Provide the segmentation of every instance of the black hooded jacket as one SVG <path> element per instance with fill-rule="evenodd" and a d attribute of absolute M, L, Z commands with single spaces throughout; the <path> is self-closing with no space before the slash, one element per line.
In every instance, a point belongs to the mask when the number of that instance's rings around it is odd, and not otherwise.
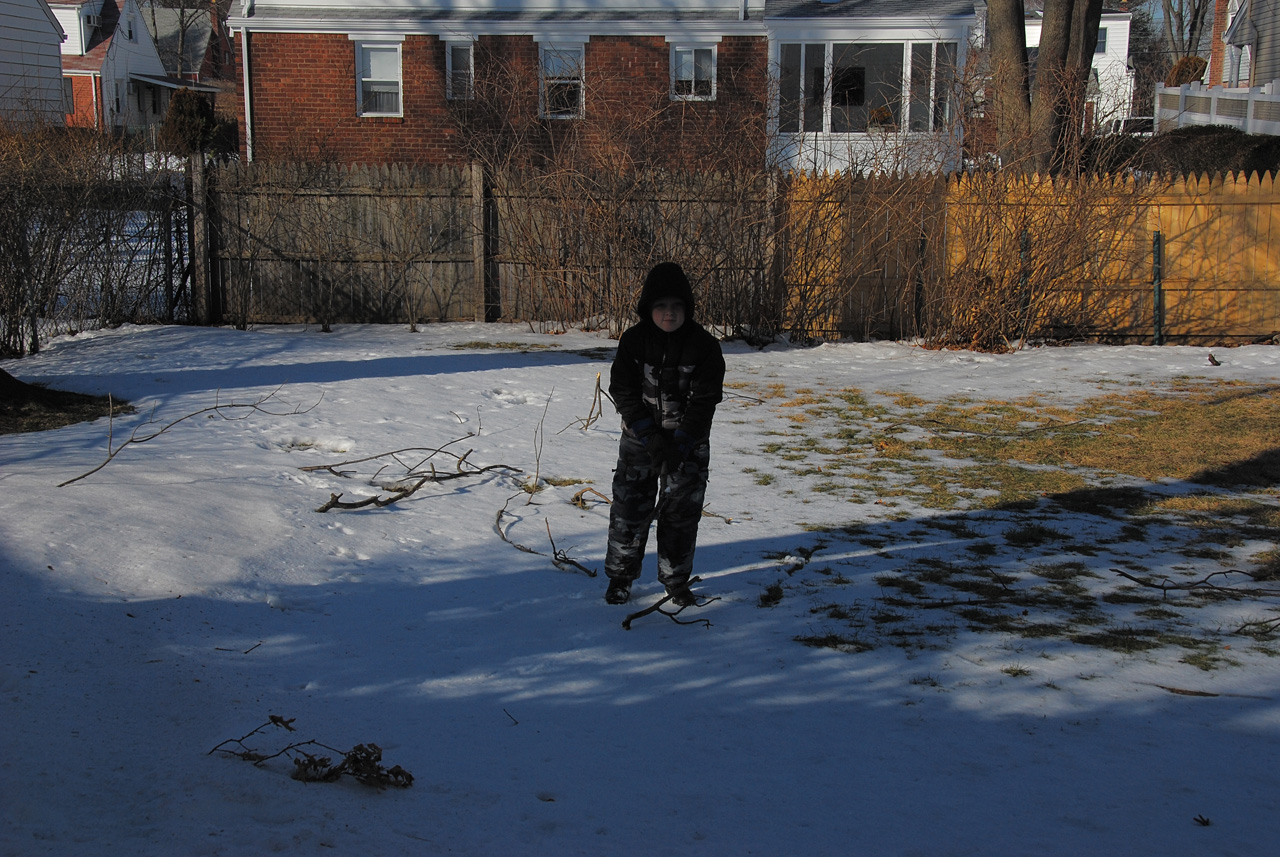
<path fill-rule="evenodd" d="M 663 263 L 653 268 L 646 280 L 636 307 L 641 320 L 622 334 L 610 374 L 609 391 L 627 429 L 643 434 L 650 425 L 669 433 L 679 430 L 697 442 L 709 436 L 716 405 L 721 401 L 725 365 L 719 341 L 695 320 L 695 304 L 691 286 L 680 266 L 674 263 Z M 686 321 L 674 332 L 668 335 L 652 322 L 651 309 L 655 302 L 666 297 L 677 297 L 685 303 Z"/>

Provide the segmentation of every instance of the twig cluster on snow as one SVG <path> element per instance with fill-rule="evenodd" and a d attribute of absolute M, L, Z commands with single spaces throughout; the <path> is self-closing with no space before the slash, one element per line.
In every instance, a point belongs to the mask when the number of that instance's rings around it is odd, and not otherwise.
<path fill-rule="evenodd" d="M 398 765 L 388 768 L 382 766 L 382 750 L 376 743 L 359 744 L 347 751 L 338 750 L 314 740 L 291 743 L 273 753 L 263 753 L 248 746 L 244 741 L 272 726 L 294 732 L 294 719 L 271 714 L 268 721 L 240 738 L 227 739 L 210 750 L 209 755 L 220 753 L 252 762 L 256 767 L 281 756 L 290 758 L 294 765 L 293 778 L 305 782 L 334 782 L 347 775 L 366 785 L 380 789 L 388 787 L 406 788 L 412 785 L 414 776 Z M 313 755 L 305 751 L 305 747 L 319 748 L 341 756 L 341 760 L 335 764 L 329 756 Z M 227 745 L 237 745 L 240 749 L 231 749 Z"/>
<path fill-rule="evenodd" d="M 351 501 L 342 500 L 343 493 L 333 493 L 327 502 L 315 510 L 322 513 L 335 509 L 349 510 L 372 506 L 383 508 L 411 496 L 428 484 L 481 475 L 493 471 L 518 474 L 524 472 L 517 468 L 503 464 L 480 466 L 469 463 L 472 450 L 459 454 L 448 451 L 448 447 L 474 436 L 470 433 L 437 447 L 411 447 L 331 464 L 312 465 L 299 468 L 305 472 L 325 471 L 341 478 L 351 478 L 356 474 L 347 468 L 355 465 L 389 458 L 405 470 L 404 474 L 380 486 L 386 493 Z M 452 471 L 439 471 L 431 460 L 439 455 L 453 456 L 455 462 Z M 375 484 L 389 465 L 384 465 L 370 477 Z M 408 464 L 409 453 L 416 453 L 420 460 Z"/>

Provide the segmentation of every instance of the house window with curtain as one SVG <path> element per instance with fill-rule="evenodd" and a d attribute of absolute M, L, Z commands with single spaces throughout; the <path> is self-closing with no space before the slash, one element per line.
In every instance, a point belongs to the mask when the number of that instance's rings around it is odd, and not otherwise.
<path fill-rule="evenodd" d="M 473 42 L 446 42 L 446 98 L 453 100 L 462 100 L 474 98 L 474 59 Z"/>
<path fill-rule="evenodd" d="M 678 100 L 714 100 L 716 95 L 716 49 L 712 47 L 691 47 L 673 46 L 671 57 L 672 79 L 671 98 Z"/>
<path fill-rule="evenodd" d="M 361 116 L 402 116 L 402 68 L 400 43 L 385 41 L 356 41 L 357 92 L 358 96 L 357 113 Z"/>
<path fill-rule="evenodd" d="M 540 104 L 541 114 L 544 118 L 567 119 L 581 118 L 584 111 L 584 87 L 583 46 L 559 46 L 543 45 L 540 50 Z"/>
<path fill-rule="evenodd" d="M 941 131 L 951 119 L 957 45 L 951 42 L 901 43 L 818 42 L 780 45 L 778 61 L 778 126 L 781 133 L 867 133 L 873 131 Z"/>

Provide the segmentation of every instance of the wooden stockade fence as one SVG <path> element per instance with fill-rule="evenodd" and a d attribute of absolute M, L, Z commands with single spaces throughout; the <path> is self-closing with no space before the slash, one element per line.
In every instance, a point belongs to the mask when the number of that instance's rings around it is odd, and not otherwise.
<path fill-rule="evenodd" d="M 922 337 L 940 343 L 993 348 L 1019 339 L 1085 337 L 1128 342 L 1233 342 L 1261 340 L 1280 332 L 1280 194 L 1272 177 L 1101 179 L 1071 182 L 984 174 L 951 178 L 789 174 L 686 176 L 488 175 L 479 167 L 351 167 L 248 164 L 212 168 L 207 177 L 209 227 L 209 318 L 234 323 L 423 322 L 437 320 L 504 320 L 625 326 L 644 270 L 663 258 L 679 259 L 699 283 L 702 319 L 724 331 L 866 338 Z"/>

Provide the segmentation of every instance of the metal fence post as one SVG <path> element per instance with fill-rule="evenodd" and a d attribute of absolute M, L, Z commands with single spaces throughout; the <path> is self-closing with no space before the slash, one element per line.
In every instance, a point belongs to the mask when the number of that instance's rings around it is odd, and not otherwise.
<path fill-rule="evenodd" d="M 1164 250 L 1162 233 L 1158 230 L 1153 233 L 1152 244 L 1153 270 L 1153 326 L 1154 344 L 1159 345 L 1164 344 L 1164 309 L 1163 278 L 1163 260 Z"/>

